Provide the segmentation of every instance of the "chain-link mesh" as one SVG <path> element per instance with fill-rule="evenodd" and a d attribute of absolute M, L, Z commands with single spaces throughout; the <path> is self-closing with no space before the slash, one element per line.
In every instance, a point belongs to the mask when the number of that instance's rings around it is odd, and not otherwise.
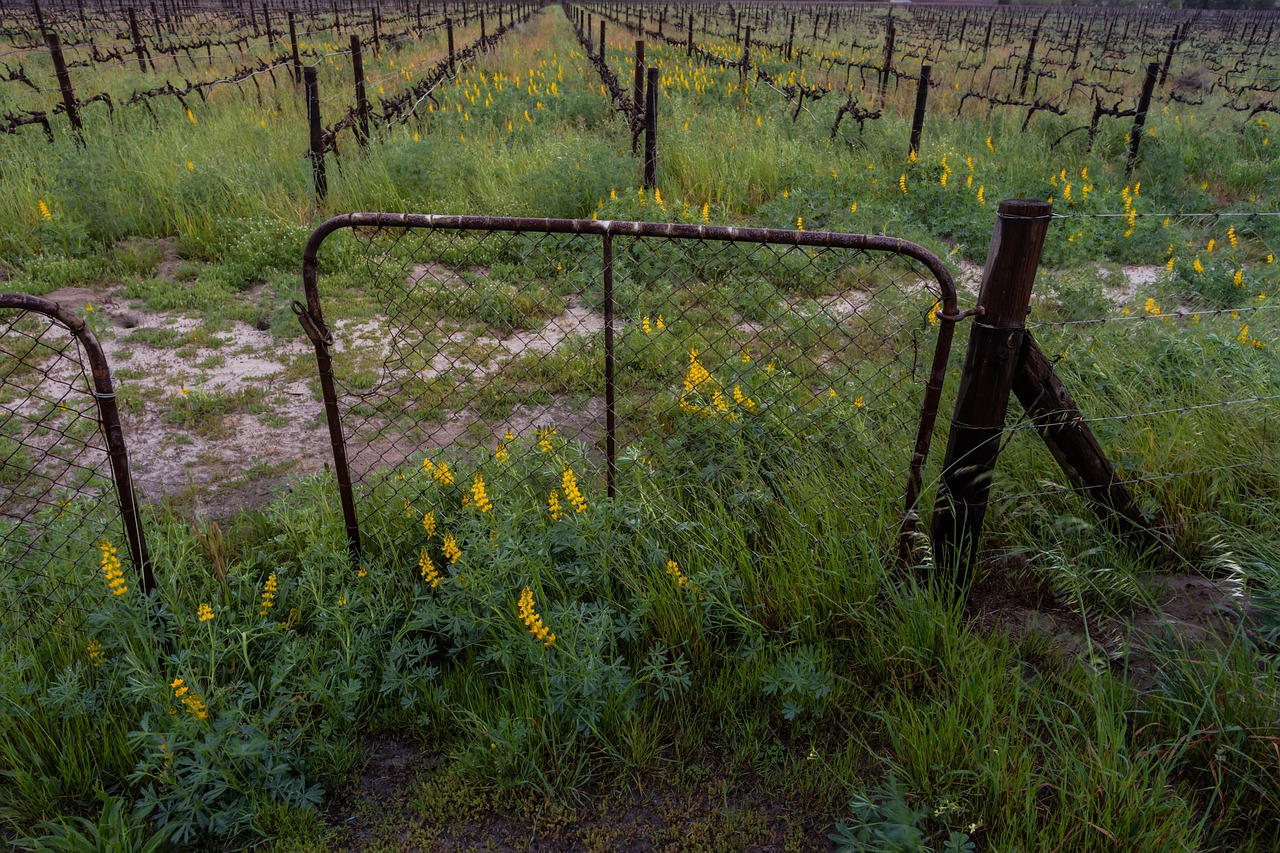
<path fill-rule="evenodd" d="M 34 311 L 0 308 L 0 611 L 4 636 L 37 638 L 56 626 L 70 625 L 81 616 L 84 596 L 110 596 L 109 583 L 121 568 L 116 561 L 111 578 L 95 575 L 104 564 L 103 542 L 124 551 L 120 508 L 116 500 L 106 439 L 99 425 L 99 412 L 80 339 L 62 321 Z M 126 590 L 135 580 L 120 576 L 113 588 Z M 107 564 L 120 558 L 108 551 Z"/>
<path fill-rule="evenodd" d="M 920 261 L 889 251 L 640 234 L 552 233 L 528 219 L 524 230 L 440 227 L 357 227 L 331 238 L 324 252 L 356 260 L 319 279 L 324 318 L 330 330 L 336 396 L 365 552 L 397 552 L 423 536 L 443 490 L 482 511 L 493 502 L 555 517 L 604 498 L 610 490 L 659 489 L 664 512 L 690 524 L 708 510 L 732 513 L 763 540 L 770 514 L 784 512 L 807 523 L 859 513 L 898 521 L 940 327 L 951 328 L 936 315 L 953 290 Z M 894 523 L 872 534 L 892 543 Z"/>

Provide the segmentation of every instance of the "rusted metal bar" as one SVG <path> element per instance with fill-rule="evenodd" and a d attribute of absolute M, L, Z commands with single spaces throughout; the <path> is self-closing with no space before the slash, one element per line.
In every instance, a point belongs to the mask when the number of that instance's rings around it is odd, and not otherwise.
<path fill-rule="evenodd" d="M 606 455 L 606 487 L 609 499 L 616 497 L 617 452 L 616 443 L 616 399 L 614 323 L 613 258 L 612 233 L 608 230 L 602 235 L 603 273 L 602 278 L 605 363 Z"/>
<path fill-rule="evenodd" d="M 127 451 L 120 422 L 115 390 L 108 361 L 92 330 L 83 319 L 58 303 L 39 297 L 16 293 L 2 293 L 0 297 L 0 309 L 14 309 L 38 313 L 49 317 L 70 331 L 77 341 L 88 362 L 93 384 L 89 392 L 95 399 L 101 429 L 105 440 L 129 555 L 144 591 L 148 596 L 156 589 L 156 582 L 134 493 Z"/>

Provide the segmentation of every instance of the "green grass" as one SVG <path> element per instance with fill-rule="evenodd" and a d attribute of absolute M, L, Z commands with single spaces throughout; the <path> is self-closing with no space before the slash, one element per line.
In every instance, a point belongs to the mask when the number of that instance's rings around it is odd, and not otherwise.
<path fill-rule="evenodd" d="M 999 461 L 974 603 L 961 608 L 933 574 L 933 554 L 905 567 L 892 556 L 918 389 L 905 359 L 930 350 L 929 298 L 905 269 L 831 253 L 695 252 L 660 242 L 615 242 L 621 437 L 618 498 L 606 499 L 595 442 L 521 434 L 497 458 L 494 434 L 526 407 L 555 403 L 576 411 L 603 395 L 601 346 L 578 338 L 549 355 L 525 352 L 481 380 L 425 374 L 435 350 L 466 365 L 488 357 L 478 340 L 540 330 L 569 306 L 602 306 L 597 242 L 443 234 L 337 234 L 324 245 L 320 284 L 328 323 L 366 324 L 367 345 L 414 325 L 397 382 L 382 387 L 384 357 L 366 346 L 336 357 L 339 384 L 364 397 L 347 410 L 378 429 L 438 426 L 463 411 L 478 418 L 453 450 L 428 457 L 454 471 L 449 485 L 425 472 L 417 444 L 402 464 L 361 476 L 362 563 L 352 563 L 331 478 L 304 478 L 274 504 L 226 519 L 220 534 L 156 507 L 144 510 L 160 590 L 110 596 L 92 542 L 55 545 L 55 577 L 5 529 L 1 582 L 0 672 L 0 829 L 5 838 L 196 845 L 328 849 L 346 837 L 321 808 L 358 787 L 367 738 L 412 738 L 434 762 L 377 815 L 374 849 L 440 842 L 461 813 L 532 824 L 607 849 L 629 801 L 587 794 L 615 784 L 669 793 L 659 842 L 704 850 L 764 845 L 771 815 L 735 797 L 746 787 L 772 792 L 796 848 L 812 847 L 830 830 L 850 849 L 1202 849 L 1266 848 L 1280 814 L 1274 759 L 1280 593 L 1276 440 L 1276 229 L 1270 216 L 1217 222 L 1163 212 L 1274 212 L 1277 171 L 1261 125 L 1212 121 L 1221 103 L 1152 114 L 1138 174 L 1124 175 L 1124 127 L 1107 123 L 1092 150 L 1057 117 L 951 116 L 952 94 L 939 93 L 918 162 L 905 160 L 909 86 L 898 87 L 886 117 L 831 141 L 834 95 L 792 123 L 787 103 L 763 85 L 738 91 L 736 71 L 690 65 L 679 49 L 650 43 L 650 61 L 662 62 L 660 196 L 642 191 L 628 138 L 558 10 L 550 8 L 439 90 L 432 110 L 360 150 L 343 138 L 327 201 L 315 202 L 303 150 L 304 108 L 288 82 L 267 89 L 265 108 L 225 87 L 187 116 L 176 103 L 157 102 L 156 118 L 125 106 L 112 124 L 91 109 L 84 147 L 22 134 L 0 140 L 0 193 L 14 201 L 0 238 L 11 287 L 39 295 L 69 286 L 112 291 L 136 310 L 199 317 L 200 327 L 118 330 L 123 343 L 192 354 L 241 321 L 293 338 L 298 261 L 311 224 L 331 213 L 356 209 L 719 222 L 891 234 L 919 241 L 952 263 L 983 260 L 999 198 L 1053 196 L 1059 213 L 1141 215 L 1055 221 L 1031 316 L 1037 338 L 1144 508 L 1169 529 L 1173 552 L 1139 555 L 1089 517 L 1040 442 L 1019 423 Z M 1159 627 L 1160 572 L 1230 579 L 1248 597 L 1252 621 L 1198 638 Z M 175 432 L 217 437 L 236 413 L 284 426 L 265 389 L 191 390 L 147 402 Z M 372 89 L 400 90 L 404 68 L 439 57 L 440 36 L 367 60 Z M 717 403 L 708 384 L 677 405 L 694 348 L 724 395 L 736 387 L 752 402 Z M 127 69 L 76 69 L 79 86 L 126 96 L 142 78 Z M 326 117 L 344 106 L 350 73 L 340 56 L 320 64 Z M 822 300 L 897 289 L 903 296 L 844 319 Z M 35 642 L 17 631 L 81 588 L 88 592 Z M 2 427 L 0 484 L 12 485 L 27 451 Z M 1124 293 L 1121 265 L 1167 263 L 1172 271 Z M 527 588 L 553 643 L 532 636 L 517 606 Z M 54 544 L 77 519 L 41 517 L 28 526 Z M 1030 617 L 1000 603 L 1030 590 L 1050 602 Z M 245 483 L 285 474 L 287 464 L 247 461 Z M 31 378 L 21 351 L 0 359 L 5 379 Z M 587 508 L 572 510 L 564 466 L 575 470 Z M 434 260 L 430 287 L 409 286 L 414 263 Z M 949 411 L 963 345 L 956 343 L 943 412 Z M 477 474 L 494 509 L 474 507 Z M 945 422 L 925 476 L 936 479 Z M 462 550 L 454 563 L 442 545 L 447 530 Z M 305 357 L 286 376 L 313 375 Z"/>

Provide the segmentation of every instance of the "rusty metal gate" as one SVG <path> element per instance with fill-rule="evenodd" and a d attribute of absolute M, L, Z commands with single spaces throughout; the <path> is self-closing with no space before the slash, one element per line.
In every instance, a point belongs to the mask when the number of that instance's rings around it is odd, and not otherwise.
<path fill-rule="evenodd" d="M 957 316 L 955 284 L 941 260 L 918 245 L 892 237 L 684 224 L 365 213 L 333 217 L 314 231 L 304 253 L 305 303 L 293 307 L 314 347 L 349 546 L 355 560 L 376 552 L 400 554 L 435 526 L 428 487 L 483 512 L 496 501 L 557 517 L 636 490 L 655 489 L 695 523 L 699 505 L 745 518 L 783 510 L 820 524 L 823 515 L 886 512 L 900 523 L 884 533 L 886 546 L 912 527 Z"/>
<path fill-rule="evenodd" d="M 149 593 L 155 586 L 142 527 L 137 514 L 111 374 L 102 349 L 87 322 L 57 303 L 25 294 L 0 293 L 0 603 L 7 632 L 35 638 L 56 625 L 71 625 L 80 597 L 91 592 L 97 596 L 126 595 L 132 587 Z M 121 556 L 128 560 L 137 576 L 123 574 Z"/>

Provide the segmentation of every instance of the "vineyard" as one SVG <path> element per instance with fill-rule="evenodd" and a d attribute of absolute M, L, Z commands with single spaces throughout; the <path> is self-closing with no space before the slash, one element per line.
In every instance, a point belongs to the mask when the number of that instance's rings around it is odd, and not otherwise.
<path fill-rule="evenodd" d="M 166 0 L 31 0 L 0 12 L 0 546 L 0 839 L 20 849 L 365 849 L 964 850 L 1268 849 L 1280 828 L 1280 528 L 1280 209 L 1271 122 L 1280 114 L 1280 16 L 1269 11 L 843 3 Z"/>

